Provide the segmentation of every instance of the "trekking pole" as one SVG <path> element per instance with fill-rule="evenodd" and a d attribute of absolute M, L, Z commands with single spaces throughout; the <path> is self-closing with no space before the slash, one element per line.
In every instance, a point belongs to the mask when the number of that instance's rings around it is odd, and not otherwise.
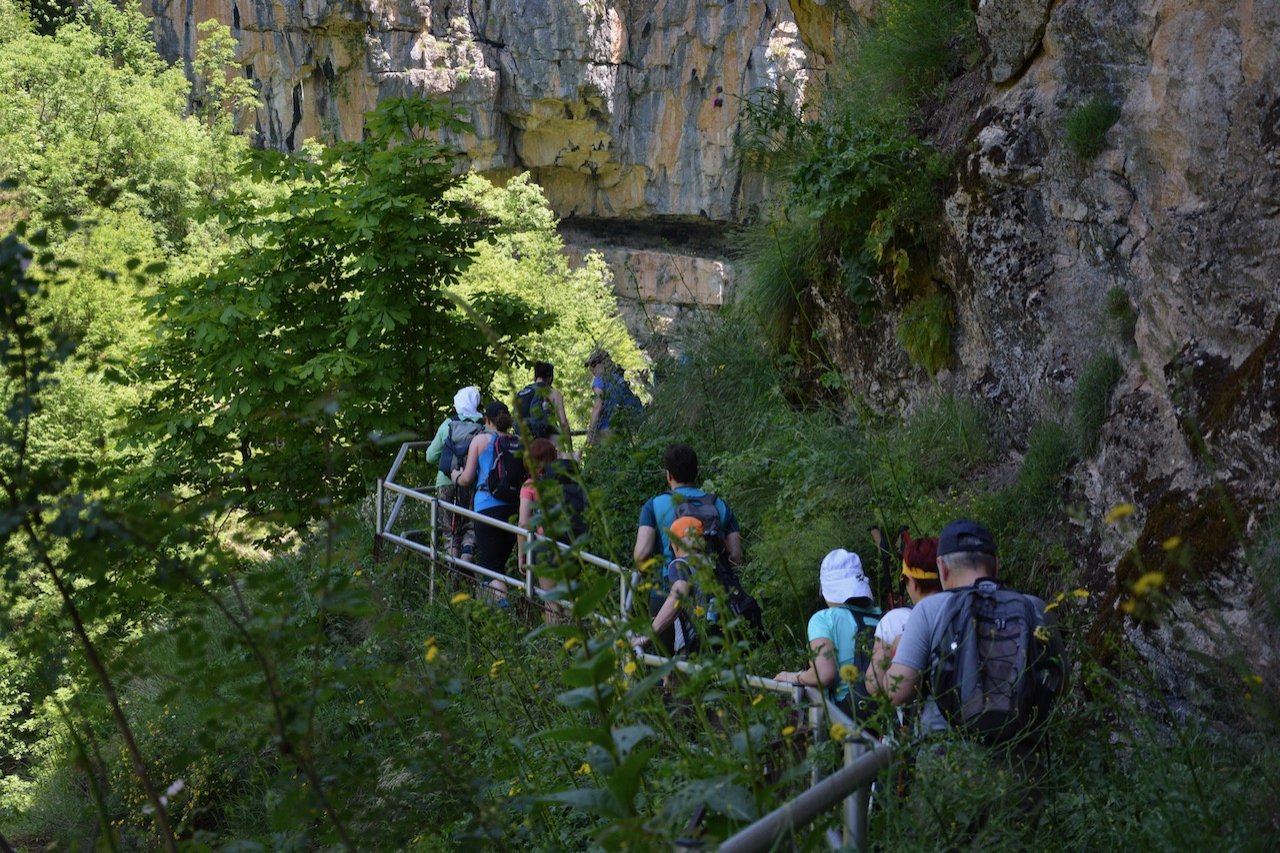
<path fill-rule="evenodd" d="M 384 480 L 378 477 L 375 504 L 376 510 L 374 543 L 373 544 L 373 561 L 376 566 L 380 561 L 381 554 L 383 511 L 383 501 L 384 491 L 383 486 Z"/>

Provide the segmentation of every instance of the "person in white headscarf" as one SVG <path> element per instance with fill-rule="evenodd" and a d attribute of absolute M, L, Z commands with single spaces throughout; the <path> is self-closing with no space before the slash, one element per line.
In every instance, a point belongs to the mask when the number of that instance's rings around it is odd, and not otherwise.
<path fill-rule="evenodd" d="M 455 485 L 450 475 L 455 468 L 460 468 L 465 464 L 471 439 L 483 430 L 483 417 L 479 409 L 481 397 L 478 387 L 469 386 L 460 389 L 454 396 L 455 415 L 448 418 L 440 425 L 426 453 L 427 462 L 437 466 L 436 487 L 438 497 L 447 502 L 471 508 L 474 488 Z M 440 521 L 451 555 L 469 560 L 474 550 L 474 535 L 473 526 L 469 519 L 446 510 L 442 510 Z"/>

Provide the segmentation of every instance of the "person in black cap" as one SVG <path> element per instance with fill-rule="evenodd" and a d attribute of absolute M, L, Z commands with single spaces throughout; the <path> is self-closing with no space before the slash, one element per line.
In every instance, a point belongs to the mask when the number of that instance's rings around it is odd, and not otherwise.
<path fill-rule="evenodd" d="M 999 565 L 996 544 L 992 535 L 982 524 L 966 519 L 958 519 L 945 526 L 939 537 L 936 564 L 944 592 L 923 599 L 913 608 L 890 666 L 871 687 L 890 698 L 895 705 L 903 705 L 913 700 L 924 685 L 922 675 L 928 672 L 938 658 L 948 625 L 954 592 L 997 577 Z M 920 722 L 925 732 L 946 730 L 950 726 L 931 695 L 925 695 Z M 1026 595 L 1033 605 L 1040 621 L 1044 621 L 1045 602 L 1034 596 Z"/>

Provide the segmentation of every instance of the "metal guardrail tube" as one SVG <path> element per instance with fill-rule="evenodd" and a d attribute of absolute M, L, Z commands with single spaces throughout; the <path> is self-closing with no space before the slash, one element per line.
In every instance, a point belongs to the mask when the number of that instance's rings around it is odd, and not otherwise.
<path fill-rule="evenodd" d="M 892 749 L 886 745 L 880 745 L 850 765 L 823 780 L 787 804 L 777 809 L 723 842 L 719 849 L 723 853 L 750 853 L 775 849 L 777 841 L 785 832 L 805 826 L 860 788 L 868 786 L 889 763 Z"/>
<path fill-rule="evenodd" d="M 730 670 L 724 670 L 715 674 L 722 681 L 740 681 L 756 688 L 790 695 L 794 693 L 795 685 L 776 681 L 772 679 L 740 673 Z M 702 672 L 707 668 L 678 658 L 675 662 L 675 667 L 678 671 L 694 674 Z M 661 666 L 669 663 L 670 659 L 648 653 L 639 654 L 639 660 L 649 666 Z"/>

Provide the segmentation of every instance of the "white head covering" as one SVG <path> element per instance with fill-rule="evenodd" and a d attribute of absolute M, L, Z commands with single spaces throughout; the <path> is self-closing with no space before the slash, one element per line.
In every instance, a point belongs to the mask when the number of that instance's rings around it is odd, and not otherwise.
<path fill-rule="evenodd" d="M 855 553 L 842 549 L 836 549 L 827 554 L 821 563 L 820 582 L 822 595 L 825 601 L 842 603 L 851 598 L 865 597 L 870 598 L 874 596 L 863 570 L 859 556 Z"/>
<path fill-rule="evenodd" d="M 459 390 L 454 397 L 454 407 L 460 417 L 466 419 L 480 419 L 479 405 L 482 398 L 477 387 L 469 386 Z"/>

